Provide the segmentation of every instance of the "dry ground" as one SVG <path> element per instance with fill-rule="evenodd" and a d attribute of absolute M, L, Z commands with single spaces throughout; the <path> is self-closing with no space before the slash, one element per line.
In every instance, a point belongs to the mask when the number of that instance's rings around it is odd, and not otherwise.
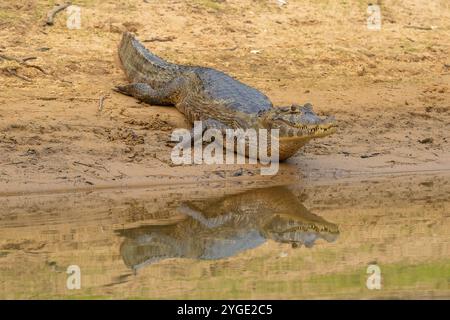
<path fill-rule="evenodd" d="M 348 1 L 337 4 L 332 1 L 291 1 L 281 9 L 274 1 L 225 0 L 153 1 L 128 0 L 114 1 L 73 1 L 81 7 L 82 26 L 80 30 L 67 30 L 65 13 L 58 14 L 54 27 L 43 27 L 42 22 L 53 1 L 14 1 L 0 1 L 0 54 L 21 58 L 33 56 L 27 63 L 39 66 L 46 72 L 11 61 L 0 60 L 0 193 L 9 194 L 25 191 L 57 190 L 143 184 L 167 181 L 172 175 L 173 181 L 208 178 L 218 170 L 233 171 L 238 167 L 173 167 L 169 158 L 171 147 L 166 144 L 172 129 L 187 126 L 182 115 L 173 108 L 149 106 L 110 91 L 114 85 L 126 82 L 116 57 L 116 49 L 123 30 L 136 32 L 141 40 L 151 40 L 155 37 L 171 37 L 170 41 L 153 41 L 144 43 L 159 55 L 174 62 L 210 66 L 225 71 L 267 93 L 275 104 L 311 102 L 319 113 L 335 114 L 340 126 L 339 132 L 331 137 L 313 142 L 292 158 L 285 167 L 318 177 L 344 174 L 440 170 L 450 170 L 449 144 L 450 108 L 450 10 L 448 1 L 381 1 L 383 22 L 381 32 L 366 29 L 366 1 Z M 99 111 L 100 96 L 106 96 L 103 109 Z"/>

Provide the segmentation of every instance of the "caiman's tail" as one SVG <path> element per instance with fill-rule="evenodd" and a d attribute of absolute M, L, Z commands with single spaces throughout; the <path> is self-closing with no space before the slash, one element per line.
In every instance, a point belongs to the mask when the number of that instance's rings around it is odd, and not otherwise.
<path fill-rule="evenodd" d="M 176 64 L 173 64 L 166 61 L 153 54 L 148 50 L 129 32 L 125 32 L 119 46 L 119 57 L 126 74 L 130 81 L 135 82 L 146 82 L 156 86 L 169 81 L 177 75 L 179 68 Z"/>

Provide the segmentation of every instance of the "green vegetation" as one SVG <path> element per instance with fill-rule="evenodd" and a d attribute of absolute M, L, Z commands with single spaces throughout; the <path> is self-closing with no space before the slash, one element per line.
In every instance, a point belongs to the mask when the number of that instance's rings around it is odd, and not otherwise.
<path fill-rule="evenodd" d="M 417 289 L 418 288 L 430 290 L 449 290 L 450 272 L 450 260 L 413 265 L 403 263 L 386 265 L 380 265 L 382 276 L 382 290 L 376 292 L 380 295 L 387 293 L 401 291 L 407 289 Z M 333 293 L 342 294 L 352 292 L 357 292 L 362 295 L 372 293 L 365 287 L 365 282 L 367 278 L 366 269 L 361 270 L 354 270 L 349 273 L 340 273 L 313 277 L 306 281 L 309 289 L 314 291 L 318 289 L 324 293 L 332 295 Z"/>

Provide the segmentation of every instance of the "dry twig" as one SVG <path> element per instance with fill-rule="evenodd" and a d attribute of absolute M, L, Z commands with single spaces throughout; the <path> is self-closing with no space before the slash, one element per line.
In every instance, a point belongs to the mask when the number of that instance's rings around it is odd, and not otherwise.
<path fill-rule="evenodd" d="M 53 9 L 48 12 L 46 22 L 45 24 L 51 26 L 54 24 L 54 19 L 57 14 L 61 11 L 65 9 L 71 5 L 71 3 L 70 2 L 62 4 L 56 5 L 55 5 Z"/>
<path fill-rule="evenodd" d="M 155 37 L 148 39 L 142 41 L 144 42 L 167 42 L 172 41 L 176 39 L 176 37 L 172 36 L 169 36 L 165 37 Z"/>
<path fill-rule="evenodd" d="M 29 78 L 25 76 L 21 75 L 18 74 L 15 69 L 9 68 L 5 68 L 7 69 L 4 69 L 9 75 L 14 76 L 21 79 L 27 81 L 27 82 L 31 82 L 33 81 Z"/>
<path fill-rule="evenodd" d="M 104 100 L 108 98 L 108 95 L 102 95 L 99 99 L 99 103 L 98 112 L 101 112 L 103 109 L 104 104 Z"/>
<path fill-rule="evenodd" d="M 411 25 L 405 25 L 404 28 L 408 28 L 412 29 L 423 30 L 428 31 L 436 29 L 437 28 L 433 26 L 427 27 Z"/>
<path fill-rule="evenodd" d="M 34 68 L 40 71 L 44 74 L 47 74 L 47 72 L 41 67 L 37 65 L 29 64 L 26 61 L 38 59 L 35 57 L 34 56 L 22 58 L 22 59 L 9 56 L 4 54 L 0 54 L 0 59 L 8 60 L 10 61 L 14 61 L 24 66 Z"/>

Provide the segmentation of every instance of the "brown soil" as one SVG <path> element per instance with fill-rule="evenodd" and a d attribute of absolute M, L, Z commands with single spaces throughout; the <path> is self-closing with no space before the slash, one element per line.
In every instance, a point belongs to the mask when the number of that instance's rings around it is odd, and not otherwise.
<path fill-rule="evenodd" d="M 173 62 L 210 66 L 222 70 L 263 91 L 277 104 L 312 102 L 319 114 L 334 114 L 339 121 L 339 132 L 333 136 L 312 142 L 283 166 L 281 174 L 299 170 L 314 180 L 338 176 L 450 170 L 450 13 L 448 1 L 383 1 L 381 5 L 383 20 L 381 32 L 370 31 L 365 27 L 367 3 L 359 1 L 347 1 L 344 5 L 325 1 L 291 1 L 281 9 L 275 1 L 205 0 L 144 2 L 139 0 L 105 1 L 73 1 L 82 9 L 82 27 L 79 31 L 66 29 L 64 12 L 57 16 L 55 25 L 44 27 L 42 22 L 53 1 L 0 1 L 0 54 L 21 58 L 35 56 L 26 63 L 40 66 L 44 71 L 12 61 L 0 60 L 0 194 L 7 194 L 144 185 L 218 179 L 233 175 L 239 166 L 208 166 L 172 167 L 168 142 L 172 129 L 188 126 L 183 117 L 175 108 L 150 106 L 111 91 L 112 86 L 127 82 L 117 60 L 117 46 L 123 30 L 134 31 L 143 42 L 157 37 L 168 40 L 145 42 L 155 53 Z M 99 110 L 99 97 L 105 97 L 103 109 Z M 252 174 L 258 168 L 247 166 Z"/>

